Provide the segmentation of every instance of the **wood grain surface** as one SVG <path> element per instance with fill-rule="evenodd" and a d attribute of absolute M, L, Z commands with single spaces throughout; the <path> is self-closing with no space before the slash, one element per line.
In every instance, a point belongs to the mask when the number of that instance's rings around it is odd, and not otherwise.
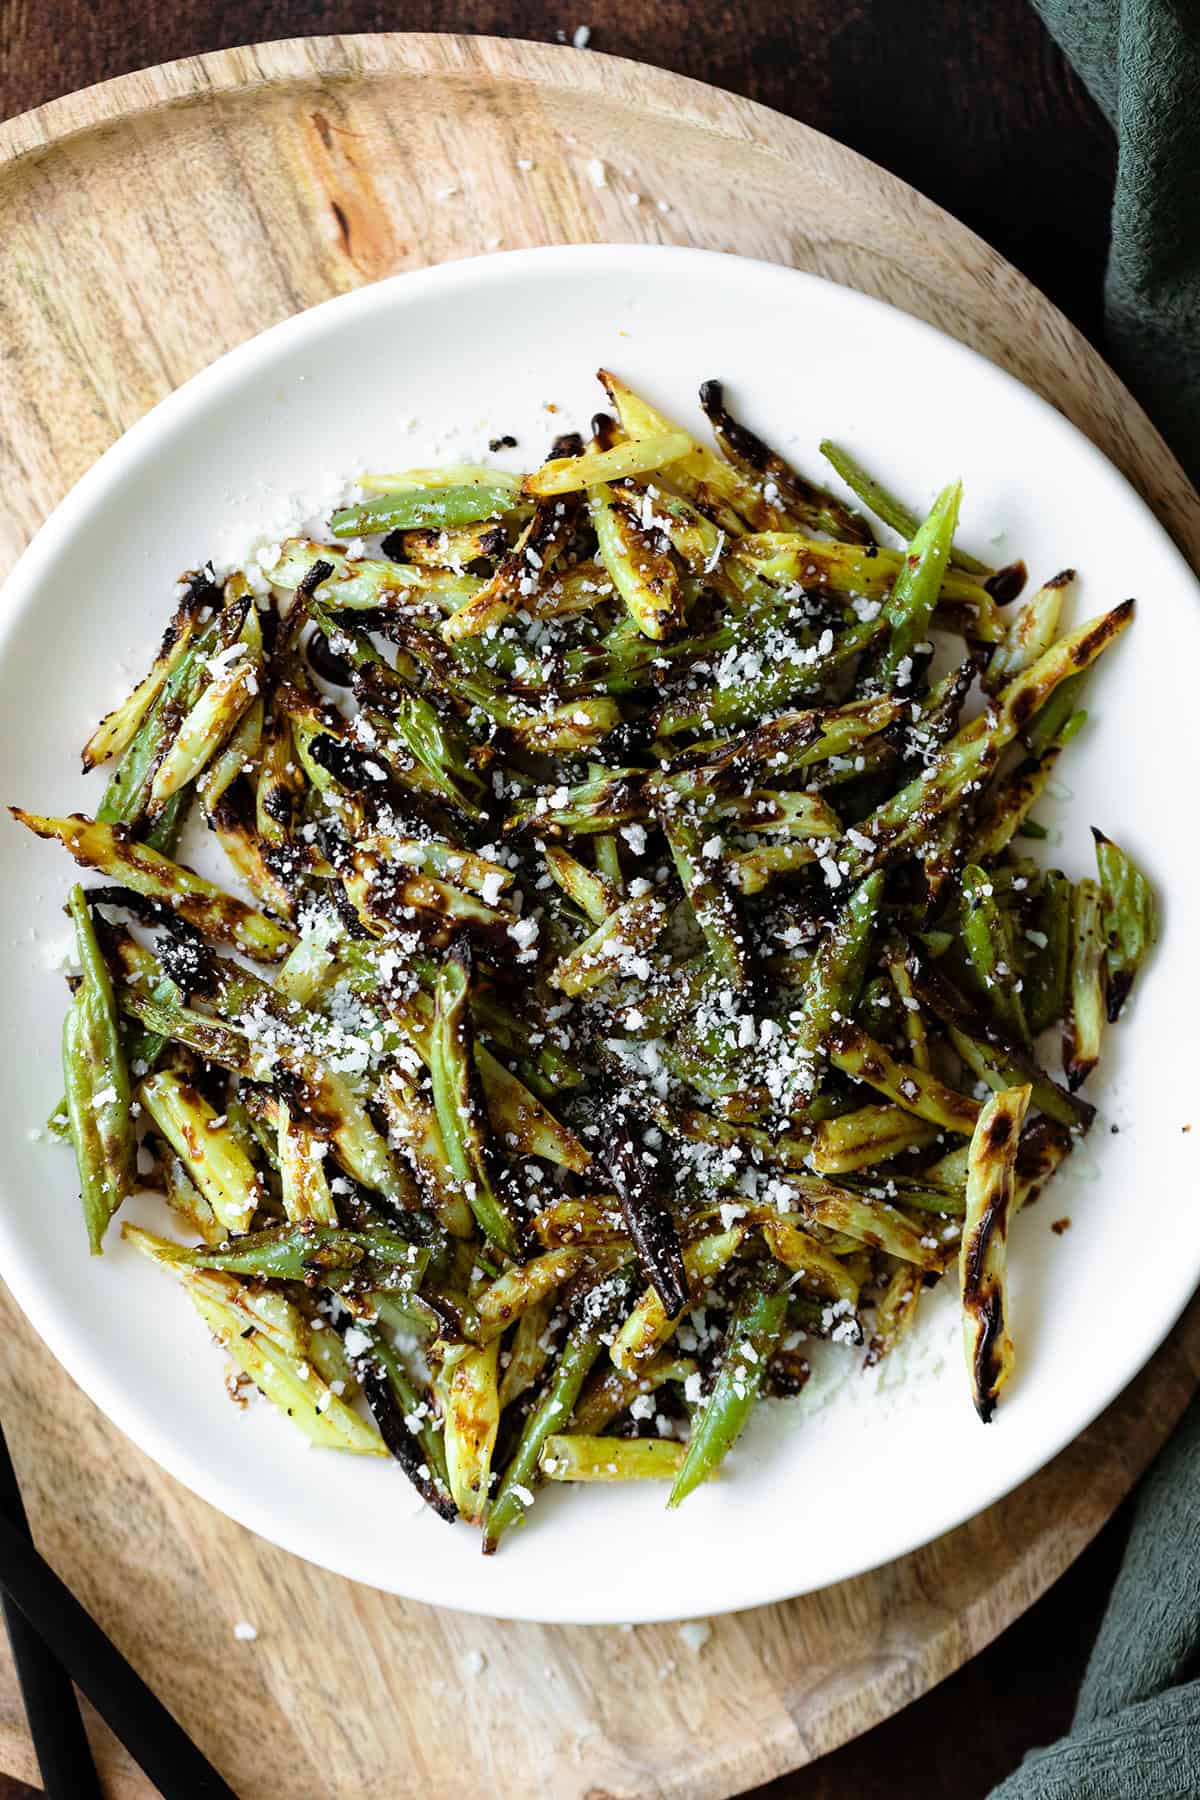
<path fill-rule="evenodd" d="M 7 232 L 0 276 L 6 380 L 0 385 L 0 566 L 7 566 L 46 511 L 121 429 L 216 353 L 302 306 L 390 272 L 493 246 L 603 238 L 690 242 L 774 258 L 886 295 L 1006 365 L 1080 424 L 1141 489 L 1195 562 L 1200 541 L 1197 501 L 1143 417 L 1075 330 L 996 254 L 900 183 L 815 134 L 746 103 L 643 68 L 547 47 L 475 40 L 383 37 L 277 44 L 134 75 L 0 127 L 0 212 Z M 39 1541 L 71 1585 L 248 1800 L 457 1795 L 463 1788 L 579 1795 L 725 1796 L 799 1765 L 904 1705 L 988 1642 L 1056 1577 L 1109 1516 L 1178 1416 L 1200 1374 L 1200 1310 L 1194 1307 L 1152 1366 L 1090 1432 L 1017 1494 L 937 1544 L 881 1572 L 797 1602 L 720 1620 L 698 1657 L 669 1625 L 626 1632 L 491 1623 L 408 1605 L 313 1570 L 232 1526 L 153 1468 L 81 1398 L 8 1305 L 0 1361 L 4 1414 Z M 12 1680 L 0 1684 L 0 1767 L 33 1775 Z M 143 1781 L 101 1740 L 111 1794 L 144 1795 Z M 597 191 L 585 174 L 597 155 L 620 177 Z M 444 1730 L 446 1695 L 464 1695 L 452 1738 Z M 234 1643 L 238 1618 L 258 1626 L 255 1644 Z"/>

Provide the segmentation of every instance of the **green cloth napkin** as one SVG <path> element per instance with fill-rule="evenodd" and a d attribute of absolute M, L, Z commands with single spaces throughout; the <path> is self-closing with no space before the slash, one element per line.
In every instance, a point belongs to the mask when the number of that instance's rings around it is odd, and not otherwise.
<path fill-rule="evenodd" d="M 1118 133 L 1118 165 L 1105 296 L 1110 359 L 1150 414 L 1194 481 L 1200 484 L 1200 0 L 1034 0 L 1037 9 Z M 1070 1734 L 1058 1744 L 1035 1752 L 992 1794 L 992 1800 L 1200 1800 L 1200 1404 L 1198 1400 L 1144 1481 L 1136 1505 L 1129 1545 L 1082 1684 Z"/>
<path fill-rule="evenodd" d="M 1019 1769 L 995 1790 L 990 1800 L 1196 1800 L 1200 1795 L 1200 1678 L 1200 1643 L 1200 1401 L 1195 1403 L 1143 1482 L 1136 1504 L 1129 1545 L 1086 1671 L 1070 1734 L 1055 1746 L 1031 1753 Z"/>
<path fill-rule="evenodd" d="M 1151 416 L 1195 483 L 1200 484 L 1200 9 L 1195 0 L 1034 0 L 1036 8 L 1118 133 L 1118 164 L 1105 295 L 1109 358 Z"/>

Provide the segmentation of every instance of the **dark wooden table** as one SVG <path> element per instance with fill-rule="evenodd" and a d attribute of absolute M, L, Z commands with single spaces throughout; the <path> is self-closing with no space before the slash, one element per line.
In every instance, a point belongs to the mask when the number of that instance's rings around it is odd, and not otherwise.
<path fill-rule="evenodd" d="M 756 0 L 576 0 L 463 0 L 451 7 L 424 0 L 385 6 L 371 0 L 244 0 L 234 8 L 219 0 L 62 0 L 0 0 L 0 114 L 11 115 L 65 92 L 151 62 L 263 39 L 339 31 L 456 30 L 540 39 L 567 38 L 587 24 L 593 48 L 663 66 L 750 96 L 832 135 L 898 174 L 965 221 L 1037 283 L 1088 335 L 1101 344 L 1100 289 L 1116 148 L 1107 126 L 1024 0 L 923 0 L 795 0 L 787 7 Z M 1068 1724 L 1079 1679 L 1124 1542 L 1126 1519 L 1120 1514 L 1064 1579 L 984 1654 L 907 1711 L 821 1762 L 758 1793 L 765 1800 L 979 1800 L 1031 1747 L 1057 1736 Z M 0 1777 L 0 1800 L 18 1800 L 34 1791 Z"/>

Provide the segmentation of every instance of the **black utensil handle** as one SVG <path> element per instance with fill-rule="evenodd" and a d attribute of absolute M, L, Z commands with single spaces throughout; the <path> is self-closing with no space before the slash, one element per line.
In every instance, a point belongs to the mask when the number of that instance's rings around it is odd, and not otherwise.
<path fill-rule="evenodd" d="M 46 1800 L 102 1800 L 102 1793 L 71 1680 L 18 1607 L 6 1598 L 2 1608 Z"/>
<path fill-rule="evenodd" d="M 0 1599 L 46 1800 L 102 1800 L 97 1773 L 71 1680 L 22 1612 L 6 1596 Z M 0 1513 L 28 1543 L 32 1538 L 20 1488 L 4 1434 L 0 1427 Z"/>
<path fill-rule="evenodd" d="M 6 1518 L 0 1518 L 0 1586 L 35 1628 L 46 1645 L 166 1800 L 239 1800 L 236 1795 L 33 1546 Z"/>

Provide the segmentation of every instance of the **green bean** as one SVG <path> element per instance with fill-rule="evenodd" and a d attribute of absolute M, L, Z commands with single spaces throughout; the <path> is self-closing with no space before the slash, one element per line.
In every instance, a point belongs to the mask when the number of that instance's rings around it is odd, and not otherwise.
<path fill-rule="evenodd" d="M 671 1211 L 659 1157 L 644 1146 L 644 1126 L 619 1094 L 608 1099 L 600 1129 L 599 1158 L 609 1176 L 617 1196 L 628 1233 L 645 1277 L 651 1282 L 667 1314 L 681 1313 L 688 1300 L 688 1282 L 675 1221 Z"/>
<path fill-rule="evenodd" d="M 861 463 L 847 450 L 826 439 L 818 446 L 821 453 L 867 509 L 908 542 L 915 537 L 920 525 L 918 518 L 881 483 L 867 472 Z M 991 566 L 954 546 L 950 558 L 951 566 L 984 578 L 992 573 Z"/>
<path fill-rule="evenodd" d="M 119 828 L 78 815 L 58 819 L 32 814 L 10 807 L 13 816 L 38 836 L 59 840 L 80 864 L 97 869 L 123 885 L 166 904 L 184 920 L 217 941 L 231 945 L 258 961 L 279 961 L 294 944 L 292 934 L 272 920 L 141 842 L 137 842 Z"/>
<path fill-rule="evenodd" d="M 573 997 L 589 991 L 643 959 L 646 951 L 652 948 L 667 924 L 671 907 L 666 896 L 652 892 L 623 902 L 577 947 L 555 965 L 548 978 L 552 985 Z"/>
<path fill-rule="evenodd" d="M 618 895 L 624 891 L 624 880 L 618 840 L 614 834 L 606 833 L 597 835 L 595 840 L 594 853 L 597 873 Z"/>
<path fill-rule="evenodd" d="M 494 1189 L 490 1172 L 485 1105 L 473 1054 L 473 1036 L 468 999 L 471 971 L 470 949 L 461 936 L 453 942 L 439 970 L 435 993 L 435 1013 L 431 1044 L 431 1072 L 436 1113 L 449 1164 L 457 1176 L 482 1232 L 505 1254 L 515 1258 L 518 1253 L 518 1235 L 510 1215 Z"/>
<path fill-rule="evenodd" d="M 564 500 L 547 498 L 535 500 L 532 515 L 510 552 L 501 558 L 493 575 L 470 600 L 453 612 L 440 629 L 445 644 L 453 647 L 494 628 L 520 608 L 539 578 L 553 569 L 574 534 L 578 513 L 574 497 Z"/>
<path fill-rule="evenodd" d="M 209 662 L 210 678 L 185 715 L 155 769 L 149 790 L 149 807 L 152 815 L 189 783 L 197 779 L 230 736 L 259 693 L 262 679 L 262 641 L 256 608 L 250 604 L 237 638 Z"/>
<path fill-rule="evenodd" d="M 452 716 L 441 712 L 429 701 L 394 677 L 388 684 L 388 720 L 409 753 L 427 773 L 443 796 L 470 818 L 480 818 L 485 789 L 483 781 L 470 759 L 471 741 Z"/>
<path fill-rule="evenodd" d="M 573 1431 L 586 1436 L 600 1436 L 640 1395 L 649 1395 L 668 1382 L 684 1383 L 697 1370 L 697 1364 L 690 1358 L 664 1353 L 630 1375 L 612 1366 L 594 1378 L 576 1406 L 571 1421 Z M 604 1443 L 620 1441 L 605 1437 Z"/>
<path fill-rule="evenodd" d="M 539 1472 L 547 1479 L 558 1482 L 603 1482 L 674 1479 L 687 1459 L 684 1444 L 669 1439 L 592 1437 L 571 1433 L 550 1435 L 544 1444 L 539 1461 Z"/>
<path fill-rule="evenodd" d="M 1098 1061 L 1105 1013 L 1104 973 L 1106 952 L 1102 891 L 1097 883 L 1087 878 L 1073 886 L 1071 916 L 1071 949 L 1069 971 L 1069 1005 L 1063 1039 L 1063 1065 L 1072 1094 L 1081 1085 Z"/>
<path fill-rule="evenodd" d="M 809 1063 L 813 1069 L 805 1084 L 799 1103 L 801 1112 L 817 1090 L 816 1060 L 832 1025 L 841 1018 L 849 1019 L 855 1011 L 864 979 L 884 885 L 882 875 L 873 875 L 853 890 L 832 929 L 820 940 L 798 1013 L 790 1022 L 789 1035 L 792 1052 Z"/>
<path fill-rule="evenodd" d="M 381 1330 L 358 1318 L 351 1329 L 358 1334 L 352 1360 L 372 1414 L 388 1451 L 399 1463 L 411 1483 L 437 1514 L 451 1522 L 458 1514 L 451 1494 L 443 1439 L 425 1394 L 414 1382 L 402 1358 Z"/>
<path fill-rule="evenodd" d="M 417 528 L 452 528 L 501 517 L 513 508 L 514 496 L 509 486 L 477 483 L 424 489 L 417 487 L 374 495 L 367 500 L 335 512 L 329 522 L 335 535 L 350 537 Z"/>
<path fill-rule="evenodd" d="M 770 1267 L 754 1272 L 738 1302 L 731 1321 L 721 1366 L 706 1402 L 693 1422 L 685 1460 L 675 1479 L 668 1504 L 674 1508 L 715 1472 L 746 1424 L 762 1385 L 767 1361 L 783 1335 L 787 1306 L 787 1279 Z"/>
<path fill-rule="evenodd" d="M 461 1517 L 472 1523 L 480 1523 L 487 1501 L 492 1457 L 497 1437 L 501 1411 L 498 1382 L 499 1338 L 486 1345 L 451 1346 L 446 1352 L 435 1384 L 443 1413 L 443 1441 L 450 1490 Z"/>
<path fill-rule="evenodd" d="M 681 1314 L 669 1315 L 656 1286 L 651 1285 L 641 1295 L 609 1347 L 614 1365 L 628 1375 L 647 1364 L 676 1329 Z M 683 1251 L 683 1262 L 690 1295 L 698 1298 L 737 1252 L 745 1234 L 745 1227 L 735 1223 L 729 1230 L 710 1234 L 691 1243 Z"/>
<path fill-rule="evenodd" d="M 748 1148 L 756 1161 L 768 1167 L 801 1170 L 806 1168 L 811 1147 L 810 1140 L 798 1132 L 794 1135 L 761 1129 L 751 1125 L 718 1118 L 697 1108 L 673 1110 L 665 1106 L 655 1110 L 655 1117 L 669 1134 L 687 1141 Z"/>
<path fill-rule="evenodd" d="M 907 704 L 888 697 L 870 696 L 838 708 L 790 712 L 768 720 L 752 731 L 688 752 L 653 784 L 657 793 L 702 795 L 744 790 L 748 784 L 769 783 L 816 764 L 852 753 L 908 711 Z"/>
<path fill-rule="evenodd" d="M 874 1326 L 865 1361 L 867 1367 L 874 1367 L 889 1354 L 904 1335 L 911 1330 L 923 1288 L 923 1282 L 910 1265 L 897 1259 L 891 1275 L 881 1297 L 877 1300 L 874 1313 Z"/>
<path fill-rule="evenodd" d="M 1061 745 L 1054 745 L 1038 759 L 1028 758 L 1011 774 L 997 784 L 993 800 L 986 817 L 977 828 L 970 842 L 968 854 L 972 863 L 985 863 L 1001 854 L 1015 835 L 1046 835 L 1040 826 L 1028 832 L 1028 813 L 1041 797 L 1054 770 L 1061 749 Z"/>
<path fill-rule="evenodd" d="M 730 548 L 730 561 L 769 583 L 785 586 L 797 584 L 811 591 L 823 588 L 871 601 L 885 601 L 903 568 L 908 553 L 877 546 L 843 544 L 808 537 L 796 532 L 766 530 L 734 541 Z M 988 589 L 974 577 L 952 568 L 944 572 L 938 601 L 939 611 L 951 610 L 957 628 L 967 618 L 973 635 L 985 642 L 1000 642 L 1006 628 Z"/>
<path fill-rule="evenodd" d="M 933 823 L 963 796 L 971 783 L 984 779 L 994 767 L 1000 752 L 1015 738 L 1024 724 L 1078 670 L 1086 668 L 1116 640 L 1132 619 L 1133 603 L 1129 600 L 1055 644 L 1032 667 L 1019 673 L 1001 693 L 995 708 L 962 728 L 926 770 L 864 820 L 859 833 L 864 842 L 851 844 L 844 858 L 853 877 L 861 877 L 905 849 L 910 849 L 927 835 Z"/>
<path fill-rule="evenodd" d="M 511 809 L 504 828 L 506 833 L 534 828 L 549 833 L 608 833 L 626 823 L 635 822 L 645 817 L 646 805 L 643 790 L 643 772 L 636 769 L 619 769 L 571 787 L 540 794 L 534 799 L 520 799 Z"/>
<path fill-rule="evenodd" d="M 667 700 L 654 717 L 658 735 L 666 739 L 685 731 L 714 730 L 747 724 L 805 699 L 819 697 L 851 664 L 882 637 L 887 623 L 881 614 L 875 618 L 850 625 L 837 634 L 828 648 L 823 650 L 820 638 L 787 647 L 781 656 L 758 658 L 762 665 L 755 675 L 744 674 L 735 668 L 733 679 L 719 679 L 715 687 Z M 751 649 L 774 621 L 759 614 L 748 615 L 742 628 L 723 649 L 729 654 L 737 643 Z M 715 646 L 702 654 L 713 656 Z"/>
<path fill-rule="evenodd" d="M 982 1110 L 970 1147 L 966 1203 L 960 1255 L 960 1285 L 964 1319 L 964 1340 L 975 1408 L 985 1425 L 991 1419 L 1000 1389 L 1011 1376 L 1015 1352 L 1008 1332 L 1006 1286 L 1007 1236 L 1013 1207 L 1015 1162 L 1021 1127 L 1030 1098 L 1028 1085 L 997 1092 Z"/>
<path fill-rule="evenodd" d="M 978 1115 L 978 1103 L 959 1093 L 917 1066 L 897 1060 L 887 1049 L 855 1025 L 844 1020 L 832 1027 L 829 1039 L 830 1061 L 842 1072 L 879 1090 L 902 1108 L 941 1127 L 971 1135 Z"/>
<path fill-rule="evenodd" d="M 904 563 L 883 608 L 890 630 L 889 642 L 880 660 L 879 674 L 884 683 L 900 692 L 913 686 L 914 657 L 928 636 L 953 541 L 961 497 L 961 482 L 943 488 L 929 515 L 912 538 Z"/>
<path fill-rule="evenodd" d="M 802 1228 L 795 1215 L 780 1214 L 772 1207 L 756 1220 L 766 1245 L 776 1260 L 798 1277 L 805 1288 L 848 1310 L 846 1316 L 855 1314 L 859 1305 L 860 1285 L 854 1274 L 826 1243 L 817 1241 L 810 1231 Z"/>
<path fill-rule="evenodd" d="M 1086 684 L 1086 675 L 1083 671 L 1063 681 L 1036 712 L 1024 732 L 1023 740 L 1032 757 L 1039 759 L 1055 746 L 1060 745 L 1075 731 L 1086 716 L 1079 711 L 1077 704 Z"/>
<path fill-rule="evenodd" d="M 1030 1030 L 1035 1036 L 1062 1019 L 1067 1009 L 1071 927 L 1071 883 L 1060 870 L 1047 870 L 1042 878 L 1041 891 L 1034 905 L 1033 922 L 1025 934 L 1032 948 L 1025 953 L 1025 1005 Z"/>
<path fill-rule="evenodd" d="M 102 796 L 97 816 L 100 823 L 138 825 L 143 821 L 148 805 L 150 788 L 158 762 L 168 745 L 179 713 L 189 707 L 198 696 L 205 657 L 216 648 L 220 613 L 202 627 L 199 622 L 199 593 L 217 597 L 215 588 L 201 587 L 195 601 L 185 601 L 189 611 L 182 617 L 177 613 L 178 634 L 168 656 L 170 664 L 160 689 L 137 728 Z M 172 848 L 187 802 L 181 793 L 163 807 L 150 827 L 146 841 L 165 854 Z"/>
<path fill-rule="evenodd" d="M 1035 661 L 1051 647 L 1057 628 L 1064 594 L 1074 579 L 1074 571 L 1065 569 L 1025 601 L 1010 622 L 1003 641 L 997 646 L 985 673 L 983 684 L 988 692 L 995 693 L 1014 675 Z"/>
<path fill-rule="evenodd" d="M 829 491 L 803 477 L 754 433 L 734 418 L 724 404 L 723 383 L 707 380 L 700 389 L 701 404 L 712 425 L 721 449 L 732 464 L 755 483 L 761 483 L 764 504 L 785 519 L 792 519 L 806 530 L 823 531 L 839 541 L 871 545 L 874 535 L 864 519 Z"/>
<path fill-rule="evenodd" d="M 909 955 L 908 966 L 916 994 L 946 1025 L 948 1036 L 962 1059 L 994 1092 L 1029 1083 L 1035 1105 L 1055 1121 L 1073 1130 L 1086 1131 L 1094 1118 L 1094 1108 L 1053 1081 L 1021 1045 L 1012 1041 L 990 1020 L 974 1011 L 941 974 L 916 955 Z"/>
<path fill-rule="evenodd" d="M 897 1207 L 877 1198 L 866 1199 L 856 1191 L 810 1176 L 791 1177 L 786 1184 L 794 1194 L 801 1213 L 825 1230 L 910 1262 L 930 1272 L 942 1267 L 942 1250 L 922 1225 L 913 1224 Z"/>
<path fill-rule="evenodd" d="M 533 1485 L 538 1478 L 538 1466 L 547 1439 L 568 1424 L 586 1378 L 605 1349 L 600 1327 L 586 1318 L 574 1326 L 565 1341 L 544 1396 L 527 1420 L 516 1448 L 485 1517 L 483 1553 L 493 1554 L 507 1531 L 523 1520 L 534 1499 Z M 628 1276 L 619 1276 L 613 1285 L 612 1301 L 628 1286 Z"/>
<path fill-rule="evenodd" d="M 889 1160 L 907 1150 L 924 1147 L 938 1138 L 938 1128 L 894 1105 L 873 1105 L 817 1124 L 810 1152 L 811 1166 L 822 1175 L 841 1174 Z"/>
<path fill-rule="evenodd" d="M 1008 917 L 996 898 L 991 879 L 977 865 L 968 865 L 962 873 L 961 937 L 986 997 L 987 1007 L 1003 1029 L 1029 1049 L 1032 1043 L 1021 995 L 1023 967 Z"/>
<path fill-rule="evenodd" d="M 626 496 L 601 482 L 589 492 L 589 510 L 601 560 L 634 621 L 644 636 L 657 641 L 669 636 L 682 620 L 683 607 L 679 571 L 669 552 L 662 551 Z"/>
<path fill-rule="evenodd" d="M 595 926 L 600 927 L 620 905 L 620 887 L 607 879 L 601 872 L 590 869 L 556 845 L 550 845 L 545 852 L 545 866 L 555 881 Z M 613 842 L 608 837 L 598 842 Z"/>
<path fill-rule="evenodd" d="M 886 965 L 899 1005 L 902 1031 L 909 1047 L 909 1059 L 917 1069 L 928 1071 L 931 1066 L 927 1024 L 920 1002 L 915 995 L 901 949 L 893 945 L 887 954 Z"/>
<path fill-rule="evenodd" d="M 225 1129 L 226 1121 L 201 1094 L 173 1072 L 164 1069 L 144 1080 L 138 1094 L 142 1105 L 181 1160 L 222 1226 L 232 1233 L 245 1233 L 263 1197 L 263 1182 L 255 1166 L 237 1139 Z"/>
<path fill-rule="evenodd" d="M 719 852 L 714 853 L 704 829 L 679 806 L 661 810 L 660 821 L 686 898 L 708 948 L 708 952 L 720 980 L 736 990 L 745 987 L 750 977 L 750 941 L 736 902 L 721 870 Z"/>
<path fill-rule="evenodd" d="M 1096 832 L 1099 881 L 1072 882 L 1018 852 L 1062 751 L 1081 726 L 1080 681 L 1132 619 L 1132 601 L 1057 639 L 1068 571 L 1020 603 L 1024 564 L 993 572 L 953 547 L 961 491 L 946 487 L 922 524 L 835 445 L 822 445 L 835 467 L 906 540 L 900 550 L 736 420 L 716 382 L 701 393 L 719 448 L 698 441 L 604 371 L 613 408 L 524 475 L 470 465 L 365 476 L 337 531 L 390 534 L 382 551 L 294 537 L 223 582 L 193 574 L 151 669 L 89 739 L 84 762 L 114 767 L 99 819 L 14 815 L 117 884 L 71 898 L 83 962 L 63 1032 L 68 1093 L 49 1125 L 73 1137 L 92 1248 L 133 1178 L 133 1120 L 142 1113 L 145 1184 L 162 1189 L 189 1249 L 128 1227 L 131 1243 L 174 1275 L 234 1365 L 319 1445 L 395 1458 L 435 1512 L 480 1526 L 489 1552 L 525 1516 L 540 1482 L 672 1477 L 672 1505 L 717 1467 L 760 1392 L 797 1392 L 809 1370 L 783 1329 L 855 1346 L 876 1362 L 912 1327 L 921 1294 L 958 1254 L 975 1399 L 986 1416 L 1012 1361 L 1005 1329 L 1005 1233 L 1091 1124 L 1095 1111 L 1034 1060 L 1035 1033 L 1062 1021 L 1069 1080 L 1082 1081 L 1155 936 L 1151 888 L 1124 852 Z M 173 860 L 179 829 L 194 805 L 252 904 Z M 966 645 L 935 682 L 930 635 Z"/>
<path fill-rule="evenodd" d="M 553 1294 L 531 1304 L 519 1317 L 508 1350 L 508 1359 L 499 1385 L 499 1404 L 502 1411 L 512 1405 L 531 1389 L 540 1378 L 552 1355 L 550 1333 L 555 1301 Z"/>
<path fill-rule="evenodd" d="M 373 1226 L 361 1232 L 311 1224 L 274 1226 L 239 1237 L 229 1247 L 178 1248 L 174 1259 L 191 1267 L 223 1269 L 231 1273 L 254 1276 L 262 1280 L 279 1279 L 331 1286 L 330 1278 L 340 1272 L 360 1269 L 365 1262 L 377 1263 L 386 1276 L 389 1270 L 401 1271 L 400 1288 L 417 1288 L 431 1257 L 428 1247 L 417 1245 L 384 1226 Z"/>
<path fill-rule="evenodd" d="M 325 1380 L 321 1371 L 326 1362 L 312 1351 L 313 1336 L 299 1311 L 282 1293 L 242 1282 L 225 1271 L 187 1267 L 178 1260 L 178 1247 L 128 1224 L 122 1233 L 139 1251 L 177 1276 L 200 1316 L 240 1370 L 317 1445 L 378 1456 L 386 1452 L 381 1436 Z"/>
<path fill-rule="evenodd" d="M 1153 891 L 1145 876 L 1129 855 L 1097 829 L 1093 828 L 1096 858 L 1102 890 L 1106 981 L 1107 1015 L 1111 1023 L 1118 1018 L 1137 973 L 1154 944 L 1156 933 L 1156 911 Z"/>
<path fill-rule="evenodd" d="M 100 1254 L 106 1227 L 133 1185 L 135 1152 L 129 1079 L 112 979 L 83 890 L 77 885 L 72 890 L 68 901 L 82 977 L 64 1022 L 63 1055 L 68 1128 L 75 1151 L 85 1221 L 92 1255 Z"/>
<path fill-rule="evenodd" d="M 189 1227 L 199 1233 L 205 1245 L 215 1247 L 227 1242 L 227 1233 L 216 1217 L 211 1207 L 192 1182 L 180 1158 L 169 1147 L 162 1163 L 162 1181 L 164 1194 L 168 1205 L 186 1221 Z"/>
<path fill-rule="evenodd" d="M 476 1300 L 480 1340 L 485 1343 L 499 1336 L 526 1311 L 541 1304 L 575 1274 L 583 1263 L 583 1252 L 576 1247 L 566 1246 L 550 1250 L 519 1267 L 507 1270 L 478 1292 Z"/>

